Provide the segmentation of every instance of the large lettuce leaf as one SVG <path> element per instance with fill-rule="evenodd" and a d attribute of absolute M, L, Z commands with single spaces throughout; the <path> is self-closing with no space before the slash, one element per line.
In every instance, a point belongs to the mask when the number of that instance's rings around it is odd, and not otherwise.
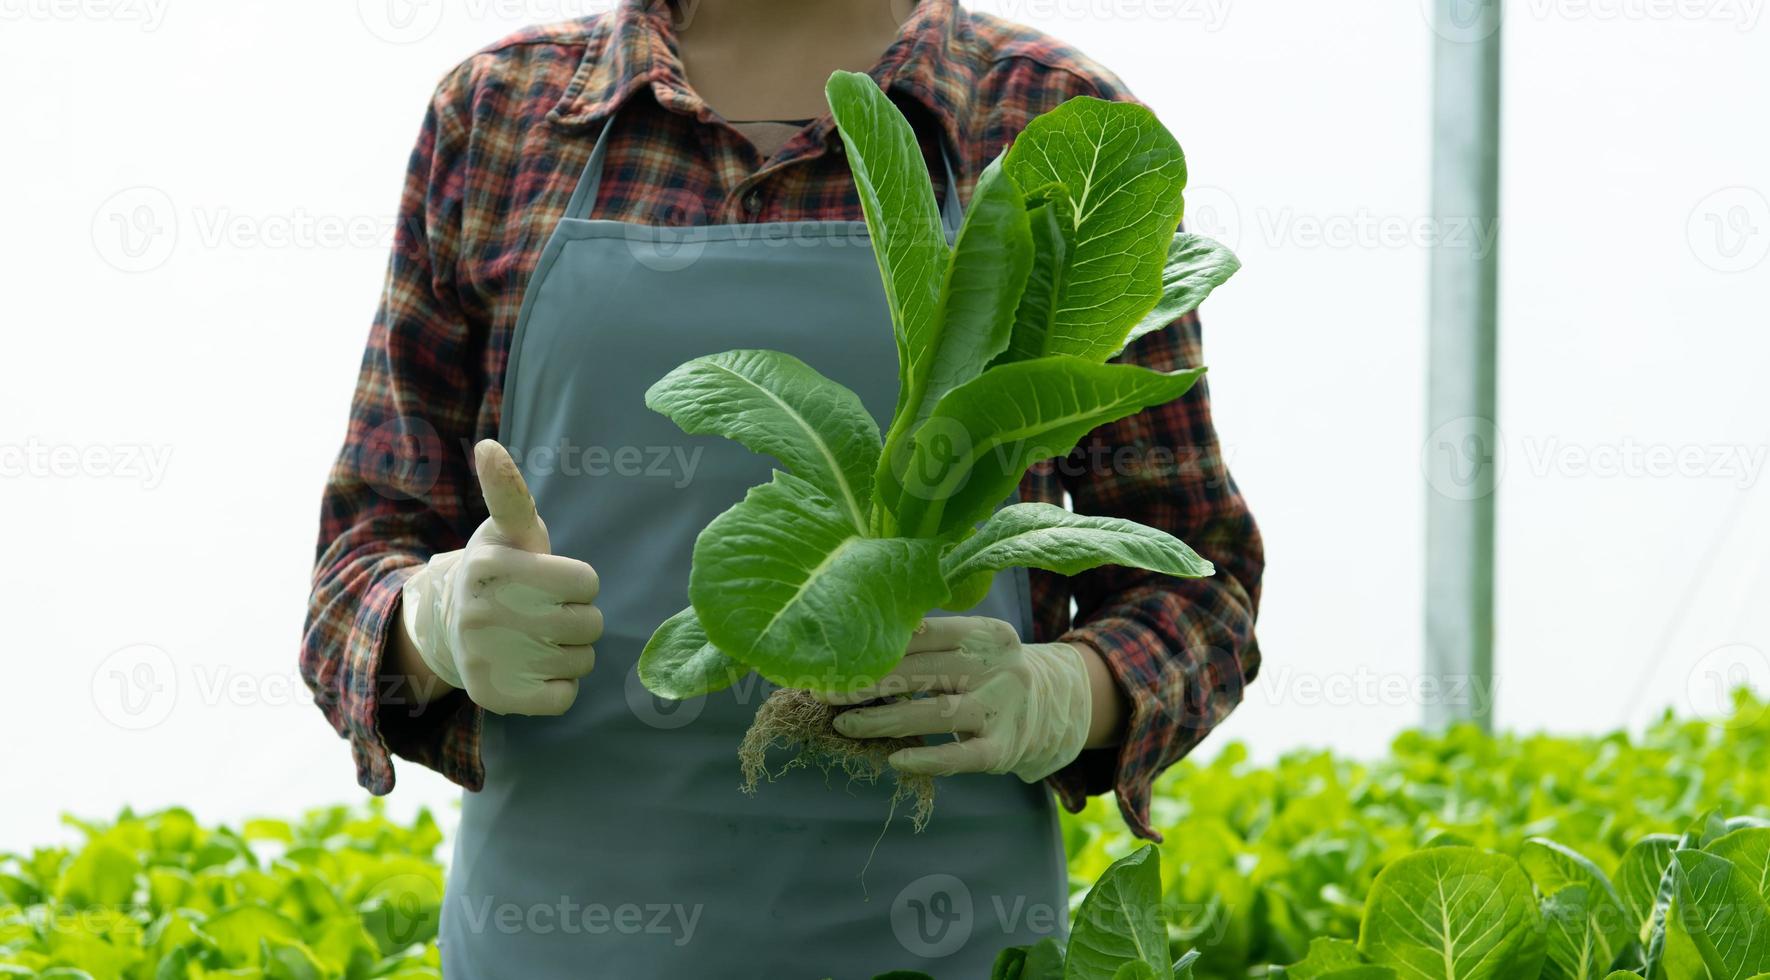
<path fill-rule="evenodd" d="M 916 429 L 949 390 L 976 377 L 1008 344 L 1015 314 L 1033 259 L 1032 233 L 1023 196 L 997 158 L 980 176 L 943 280 L 935 330 L 925 339 L 926 353 L 913 359 L 903 376 L 904 392 L 886 440 L 885 454 L 877 479 L 886 512 L 894 514 L 901 485 L 897 477 L 906 458 L 905 450 Z"/>
<path fill-rule="evenodd" d="M 1000 354 L 995 363 L 1034 359 L 1048 353 L 1054 316 L 1063 294 L 1063 283 L 1070 269 L 1068 233 L 1073 227 L 1073 210 L 1066 195 L 1044 200 L 1029 210 L 1028 217 L 1034 252 L 1025 288 L 1016 309 L 1008 347 Z"/>
<path fill-rule="evenodd" d="M 1756 882 L 1725 858 L 1703 851 L 1682 848 L 1674 856 L 1677 891 L 1675 910 L 1677 924 L 1693 946 L 1710 980 L 1747 980 L 1770 969 L 1770 912 Z"/>
<path fill-rule="evenodd" d="M 1040 336 L 1033 340 L 1016 339 L 1011 348 L 1022 358 L 1061 353 L 1101 362 L 1123 347 L 1131 330 L 1147 316 L 1163 295 L 1162 273 L 1182 212 L 1187 170 L 1180 146 L 1149 109 L 1140 105 L 1082 97 L 1070 100 L 1031 121 L 1012 143 L 1006 158 L 1006 170 L 1022 188 L 1038 188 L 1063 205 L 1052 210 L 1065 246 L 1051 269 L 1038 272 L 1038 285 L 1054 290 L 1047 296 L 1030 289 L 1027 301 L 1044 313 L 1026 325 Z"/>
<path fill-rule="evenodd" d="M 1554 906 L 1566 928 L 1578 930 L 1582 953 L 1578 962 L 1588 965 L 1595 978 L 1602 975 L 1619 952 L 1635 938 L 1635 930 L 1620 894 L 1600 868 L 1588 858 L 1563 844 L 1544 838 L 1531 838 L 1520 848 L 1519 861 L 1543 896 L 1561 896 Z M 1551 965 L 1558 963 L 1557 954 L 1566 954 L 1568 949 L 1551 947 Z M 1576 924 L 1568 918 L 1576 914 L 1582 919 Z M 1555 980 L 1556 974 L 1552 974 L 1544 980 Z"/>
<path fill-rule="evenodd" d="M 693 434 L 715 434 L 734 440 L 755 452 L 775 457 L 793 473 L 838 502 L 855 528 L 864 530 L 871 502 L 874 470 L 880 455 L 880 436 L 877 423 L 854 393 L 830 380 L 797 359 L 777 351 L 737 350 L 691 360 L 668 374 L 647 391 L 646 404 Z"/>
<path fill-rule="evenodd" d="M 749 671 L 746 666 L 720 651 L 709 641 L 694 609 L 690 607 L 670 617 L 655 631 L 642 652 L 637 667 L 640 680 L 650 692 L 662 697 L 681 701 L 727 688 Z"/>
<path fill-rule="evenodd" d="M 1394 967 L 1399 974 L 1434 980 L 1516 980 L 1536 977 L 1545 959 L 1545 941 L 1530 881 L 1514 859 L 1466 847 L 1433 847 L 1408 855 L 1385 868 L 1374 882 L 1367 902 L 1359 942 L 1360 948 L 1373 963 Z"/>
<path fill-rule="evenodd" d="M 1066 957 L 1064 980 L 1113 980 L 1127 963 L 1140 963 L 1152 968 L 1158 977 L 1169 974 L 1171 963 L 1166 930 L 1158 914 L 1161 899 L 1160 852 L 1156 847 L 1142 847 L 1114 864 L 1097 882 L 1079 906 Z"/>
<path fill-rule="evenodd" d="M 947 592 L 939 570 L 939 543 L 933 540 L 865 537 L 836 502 L 802 479 L 777 471 L 772 482 L 753 488 L 743 500 L 713 520 L 699 535 L 694 550 L 688 594 L 710 643 L 780 685 L 842 692 L 874 681 L 901 660 L 912 632 L 925 613 L 945 601 Z"/>
<path fill-rule="evenodd" d="M 1213 291 L 1240 270 L 1240 260 L 1226 247 L 1212 239 L 1198 235 L 1181 233 L 1174 236 L 1162 274 L 1161 295 L 1155 307 L 1131 329 L 1124 342 L 1129 345 L 1147 334 L 1163 328 L 1197 308 Z"/>
<path fill-rule="evenodd" d="M 1065 455 L 1092 429 L 1182 396 L 1202 377 L 1203 369 L 1164 373 L 1132 365 L 1098 364 L 1062 355 L 1004 364 L 949 392 L 917 434 L 903 477 L 904 490 L 898 507 L 900 527 L 911 536 L 945 536 L 971 527 L 988 516 L 1011 494 L 1029 466 L 1040 460 Z"/>
<path fill-rule="evenodd" d="M 826 84 L 826 96 L 845 148 L 884 285 L 897 344 L 900 389 L 894 418 L 902 416 L 913 386 L 912 376 L 937 347 L 930 341 L 938 329 L 940 296 L 949 250 L 925 160 L 910 124 L 869 75 L 838 70 Z"/>
<path fill-rule="evenodd" d="M 974 535 L 964 540 L 942 558 L 942 568 L 949 582 L 1013 567 L 1032 567 L 1070 575 L 1105 564 L 1142 568 L 1180 577 L 1206 577 L 1213 573 L 1212 565 L 1183 542 L 1162 531 L 1122 519 L 1076 514 L 1063 508 L 1044 503 L 1020 503 L 996 511 Z"/>
<path fill-rule="evenodd" d="M 1538 980 L 1601 980 L 1615 961 L 1618 947 L 1612 945 L 1603 911 L 1605 898 L 1596 897 L 1592 887 L 1585 884 L 1570 884 L 1542 898 L 1540 909 L 1545 930 L 1546 957 Z"/>

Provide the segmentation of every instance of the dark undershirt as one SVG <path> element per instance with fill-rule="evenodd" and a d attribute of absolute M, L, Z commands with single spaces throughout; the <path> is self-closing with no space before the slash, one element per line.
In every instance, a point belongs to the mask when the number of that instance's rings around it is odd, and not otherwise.
<path fill-rule="evenodd" d="M 769 120 L 734 120 L 729 123 L 753 143 L 764 160 L 771 158 L 798 132 L 814 120 L 809 119 L 793 120 Z"/>

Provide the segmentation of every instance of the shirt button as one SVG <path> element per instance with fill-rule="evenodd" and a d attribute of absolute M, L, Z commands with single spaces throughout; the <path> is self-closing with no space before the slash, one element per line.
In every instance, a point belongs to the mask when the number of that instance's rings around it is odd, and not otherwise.
<path fill-rule="evenodd" d="M 741 202 L 746 213 L 753 216 L 757 214 L 762 210 L 763 204 L 761 193 L 753 189 L 746 194 Z"/>

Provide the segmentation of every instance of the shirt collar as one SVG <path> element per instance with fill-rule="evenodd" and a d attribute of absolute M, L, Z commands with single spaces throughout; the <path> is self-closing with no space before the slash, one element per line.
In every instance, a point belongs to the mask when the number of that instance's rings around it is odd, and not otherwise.
<path fill-rule="evenodd" d="M 583 60 L 549 118 L 562 126 L 584 126 L 608 115 L 640 89 L 649 87 L 661 106 L 708 119 L 711 111 L 688 89 L 675 51 L 670 11 L 665 0 L 620 0 L 610 15 L 596 19 Z M 959 0 L 918 0 L 895 40 L 869 72 L 886 91 L 906 95 L 933 113 L 953 148 L 962 146 L 975 76 L 962 54 L 961 44 L 969 29 Z M 820 135 L 830 127 L 827 115 L 820 122 Z"/>

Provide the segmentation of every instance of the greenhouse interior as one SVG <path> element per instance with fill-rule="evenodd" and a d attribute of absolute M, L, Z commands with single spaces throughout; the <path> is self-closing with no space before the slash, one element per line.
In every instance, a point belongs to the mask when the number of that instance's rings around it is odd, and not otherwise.
<path fill-rule="evenodd" d="M 298 8 L 171 0 L 0 1 L 8 234 L 0 244 L 11 295 L 0 490 L 14 521 L 0 575 L 18 650 L 0 694 L 0 976 L 74 980 L 554 978 L 800 980 L 1764 980 L 1770 976 L 1770 286 L 1770 36 L 1762 0 L 1400 0 L 1358 7 L 1282 0 L 369 0 Z"/>

